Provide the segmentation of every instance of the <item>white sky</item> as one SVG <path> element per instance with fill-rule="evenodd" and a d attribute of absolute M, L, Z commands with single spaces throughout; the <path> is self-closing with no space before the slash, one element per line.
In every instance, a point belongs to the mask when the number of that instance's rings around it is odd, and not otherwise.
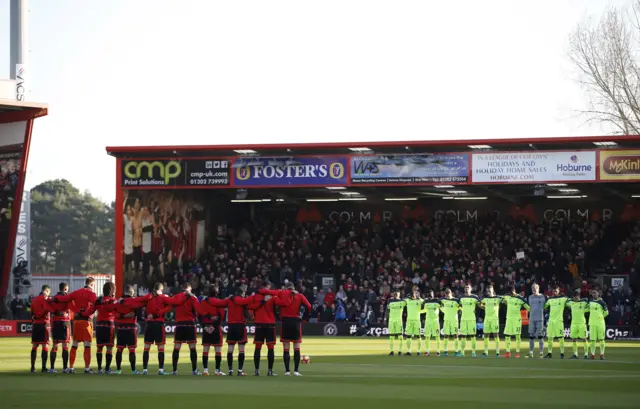
<path fill-rule="evenodd" d="M 538 137 L 599 134 L 605 131 L 584 126 L 573 110 L 580 107 L 583 100 L 566 55 L 568 34 L 585 15 L 599 14 L 607 5 L 627 4 L 626 0 L 458 0 L 454 1 L 356 0 L 225 1 L 209 0 L 30 0 L 29 100 L 50 103 L 50 116 L 36 121 L 27 181 L 28 188 L 50 178 L 64 178 L 108 201 L 115 197 L 115 160 L 104 153 L 106 145 L 135 145 L 350 141 Z M 0 40 L 0 72 L 0 77 L 9 77 L 9 0 L 0 0 Z"/>

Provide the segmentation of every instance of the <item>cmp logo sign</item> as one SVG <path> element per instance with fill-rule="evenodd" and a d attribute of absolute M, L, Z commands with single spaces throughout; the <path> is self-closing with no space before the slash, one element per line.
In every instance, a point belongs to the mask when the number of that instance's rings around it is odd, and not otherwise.
<path fill-rule="evenodd" d="M 129 161 L 124 164 L 123 169 L 124 176 L 123 180 L 124 186 L 143 186 L 141 185 L 152 186 L 156 185 L 163 186 L 170 185 L 173 180 L 182 174 L 182 166 L 180 162 L 176 161 L 163 161 L 157 160 L 155 161 Z"/>
<path fill-rule="evenodd" d="M 122 186 L 129 188 L 185 186 L 208 187 L 224 187 L 229 185 L 230 179 L 230 161 L 223 158 L 203 158 L 201 159 L 187 159 L 165 160 L 158 159 L 140 160 L 130 160 L 122 162 Z"/>

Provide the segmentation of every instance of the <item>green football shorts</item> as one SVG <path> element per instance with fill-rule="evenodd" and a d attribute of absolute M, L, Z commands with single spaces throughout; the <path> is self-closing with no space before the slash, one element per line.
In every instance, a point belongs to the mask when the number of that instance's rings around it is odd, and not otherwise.
<path fill-rule="evenodd" d="M 421 322 L 418 320 L 407 320 L 406 323 L 405 331 L 405 335 L 410 336 L 420 336 L 421 334 Z"/>
<path fill-rule="evenodd" d="M 445 320 L 443 324 L 444 335 L 449 336 L 457 336 L 458 334 L 458 322 L 453 320 Z"/>
<path fill-rule="evenodd" d="M 388 326 L 388 331 L 389 335 L 402 335 L 403 331 L 403 328 L 402 321 L 389 321 Z"/>
<path fill-rule="evenodd" d="M 425 321 L 424 336 L 427 337 L 438 337 L 440 334 L 440 326 L 439 321 L 435 321 L 431 322 L 427 321 L 426 323 Z"/>
<path fill-rule="evenodd" d="M 570 328 L 570 337 L 573 339 L 586 339 L 587 335 L 587 329 L 586 324 L 572 324 Z"/>
<path fill-rule="evenodd" d="M 471 335 L 476 335 L 477 331 L 477 327 L 476 322 L 475 320 L 462 320 L 460 323 L 460 335 L 468 336 Z"/>
<path fill-rule="evenodd" d="M 563 338 L 564 336 L 564 326 L 563 322 L 559 321 L 549 321 L 547 327 L 547 337 L 550 338 Z"/>
<path fill-rule="evenodd" d="M 483 330 L 484 334 L 498 334 L 499 332 L 499 320 L 497 319 L 490 319 L 492 320 L 485 321 L 484 324 L 484 328 Z"/>
<path fill-rule="evenodd" d="M 521 317 L 513 318 L 511 318 L 507 317 L 506 323 L 504 331 L 504 334 L 510 336 L 520 335 L 522 330 L 522 321 Z"/>

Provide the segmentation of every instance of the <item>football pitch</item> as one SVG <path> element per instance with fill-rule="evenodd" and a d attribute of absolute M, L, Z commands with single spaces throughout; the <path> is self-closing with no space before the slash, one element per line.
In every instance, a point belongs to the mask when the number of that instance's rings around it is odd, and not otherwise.
<path fill-rule="evenodd" d="M 388 340 L 367 338 L 325 338 L 305 338 L 301 351 L 311 357 L 312 363 L 300 366 L 304 377 L 283 377 L 281 344 L 276 347 L 275 378 L 266 377 L 266 350 L 262 350 L 261 377 L 253 377 L 253 345 L 248 344 L 245 366 L 248 377 L 191 377 L 189 356 L 184 347 L 181 355 L 180 376 L 157 376 L 156 353 L 153 349 L 149 376 L 129 376 L 128 351 L 123 355 L 123 375 L 73 375 L 28 373 L 30 344 L 27 338 L 0 338 L 0 408 L 98 409 L 120 407 L 164 409 L 169 408 L 213 407 L 308 408 L 355 407 L 389 409 L 397 406 L 506 409 L 587 407 L 610 408 L 637 408 L 640 404 L 640 343 L 608 342 L 606 361 L 560 359 L 557 344 L 553 360 L 536 359 L 471 358 L 468 352 L 465 358 L 448 357 L 388 356 Z M 171 369 L 171 341 L 169 341 L 165 369 Z M 77 370 L 82 370 L 82 350 L 80 346 L 76 364 Z M 139 343 L 137 369 L 141 369 L 142 347 Z M 224 348 L 222 369 L 226 371 L 226 348 Z M 210 359 L 210 371 L 215 365 L 213 355 Z M 567 357 L 571 354 L 571 344 L 567 343 Z M 60 352 L 55 366 L 61 368 Z M 95 346 L 91 366 L 95 369 Z M 523 340 L 522 353 L 529 349 Z M 39 353 L 36 368 L 40 367 Z"/>

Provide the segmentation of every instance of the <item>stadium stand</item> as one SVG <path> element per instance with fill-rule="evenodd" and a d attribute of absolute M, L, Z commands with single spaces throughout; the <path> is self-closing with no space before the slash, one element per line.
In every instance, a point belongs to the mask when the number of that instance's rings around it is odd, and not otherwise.
<path fill-rule="evenodd" d="M 524 296 L 529 294 L 532 282 L 538 282 L 547 295 L 555 284 L 567 295 L 572 288 L 581 288 L 587 297 L 595 273 L 627 274 L 633 284 L 637 283 L 637 268 L 640 245 L 640 227 L 636 224 L 587 221 L 569 223 L 555 220 L 534 223 L 523 217 L 489 215 L 473 222 L 458 222 L 452 218 L 441 218 L 429 222 L 412 218 L 356 224 L 338 221 L 305 222 L 272 219 L 226 226 L 225 232 L 216 231 L 217 241 L 196 259 L 185 261 L 180 265 L 174 260 L 165 260 L 151 281 L 159 278 L 171 289 L 190 281 L 196 294 L 201 293 L 212 283 L 218 284 L 224 296 L 231 293 L 236 285 L 246 285 L 248 292 L 257 291 L 262 280 L 267 279 L 279 286 L 293 280 L 315 307 L 305 318 L 311 321 L 379 322 L 391 291 L 396 289 L 406 293 L 416 284 L 423 292 L 432 288 L 439 297 L 448 286 L 461 295 L 465 282 L 471 282 L 475 293 L 482 295 L 490 281 L 500 294 L 513 284 Z M 605 287 L 605 298 L 611 309 L 610 323 L 620 325 L 637 322 L 639 306 L 634 291 Z M 337 291 L 324 290 L 317 274 L 334 276 Z"/>

